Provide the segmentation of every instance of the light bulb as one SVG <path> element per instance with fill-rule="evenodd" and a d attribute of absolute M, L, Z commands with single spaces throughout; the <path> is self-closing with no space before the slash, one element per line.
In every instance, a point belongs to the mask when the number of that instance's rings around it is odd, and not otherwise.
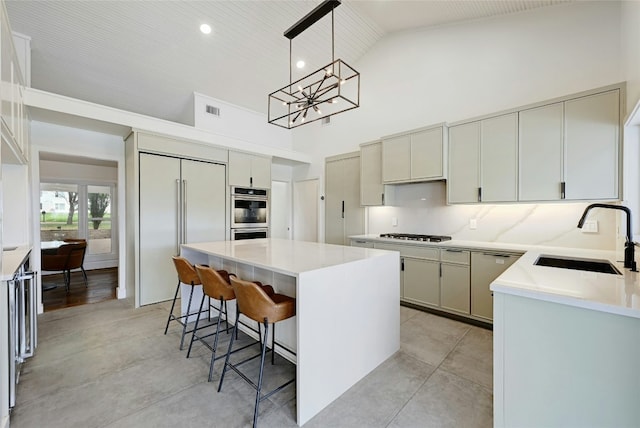
<path fill-rule="evenodd" d="M 305 61 L 301 60 L 299 60 L 298 62 L 297 60 L 296 66 L 299 70 L 300 69 L 304 68 L 305 65 Z"/>
<path fill-rule="evenodd" d="M 342 84 L 346 83 L 346 79 L 345 81 L 344 79 L 340 81 L 340 85 L 344 85 Z"/>
<path fill-rule="evenodd" d="M 298 89 L 300 92 L 303 92 L 303 89 L 299 84 Z"/>
<path fill-rule="evenodd" d="M 331 69 L 326 69 L 326 74 L 327 76 L 331 76 L 333 73 Z"/>
<path fill-rule="evenodd" d="M 211 26 L 207 24 L 202 24 L 200 27 L 200 31 L 204 34 L 210 34 L 212 30 Z"/>

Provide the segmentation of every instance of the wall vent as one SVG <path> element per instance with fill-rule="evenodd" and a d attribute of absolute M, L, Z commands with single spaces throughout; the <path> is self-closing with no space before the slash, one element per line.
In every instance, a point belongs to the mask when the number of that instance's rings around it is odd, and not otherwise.
<path fill-rule="evenodd" d="M 211 114 L 215 116 L 220 117 L 220 108 L 210 105 L 206 105 L 206 113 Z"/>
<path fill-rule="evenodd" d="M 330 125 L 331 123 L 331 116 L 327 116 L 327 117 L 321 119 L 321 125 L 323 126 Z"/>

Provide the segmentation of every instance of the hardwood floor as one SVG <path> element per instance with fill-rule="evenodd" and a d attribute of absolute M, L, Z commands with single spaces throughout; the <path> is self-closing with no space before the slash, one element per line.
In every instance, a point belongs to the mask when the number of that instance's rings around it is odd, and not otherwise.
<path fill-rule="evenodd" d="M 87 270 L 88 286 L 85 286 L 81 271 L 71 273 L 71 282 L 69 294 L 66 292 L 64 282 L 63 275 L 59 274 L 43 276 L 43 283 L 44 289 L 43 296 L 44 312 L 75 306 L 106 301 L 116 298 L 116 289 L 118 281 L 118 268 L 107 268 L 109 269 Z M 56 284 L 56 288 L 48 290 L 45 289 L 52 284 Z"/>

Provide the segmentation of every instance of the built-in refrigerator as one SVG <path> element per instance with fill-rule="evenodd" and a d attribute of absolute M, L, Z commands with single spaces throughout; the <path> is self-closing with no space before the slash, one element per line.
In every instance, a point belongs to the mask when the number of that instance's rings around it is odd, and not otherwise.
<path fill-rule="evenodd" d="M 226 169 L 225 165 L 201 161 L 147 153 L 139 153 L 139 247 L 136 252 L 137 256 L 139 305 L 145 305 L 172 299 L 175 291 L 177 276 L 171 257 L 180 253 L 180 244 L 225 240 L 227 226 Z"/>

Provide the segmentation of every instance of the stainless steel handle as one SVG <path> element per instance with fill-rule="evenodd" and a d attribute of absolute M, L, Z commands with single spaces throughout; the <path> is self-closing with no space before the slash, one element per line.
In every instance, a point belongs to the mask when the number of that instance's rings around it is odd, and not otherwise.
<path fill-rule="evenodd" d="M 176 178 L 176 255 L 180 255 L 181 231 L 181 191 L 180 180 Z"/>
<path fill-rule="evenodd" d="M 448 252 L 461 253 L 465 250 L 453 249 L 446 249 L 445 251 Z"/>
<path fill-rule="evenodd" d="M 477 201 L 480 202 L 482 201 L 482 188 L 480 187 L 478 187 L 477 196 Z"/>
<path fill-rule="evenodd" d="M 356 240 L 354 242 L 362 244 L 366 243 L 366 241 Z"/>
<path fill-rule="evenodd" d="M 182 224 L 183 229 L 182 238 L 182 244 L 187 244 L 187 181 L 182 179 L 183 185 L 183 190 L 182 207 L 183 211 Z"/>
<path fill-rule="evenodd" d="M 381 195 L 381 201 L 382 205 L 385 205 L 385 195 L 383 192 Z"/>
<path fill-rule="evenodd" d="M 563 182 L 561 182 L 561 199 L 565 199 L 566 193 L 566 184 L 563 180 Z"/>
<path fill-rule="evenodd" d="M 341 216 L 344 220 L 345 216 L 345 201 L 342 201 L 342 212 Z"/>
<path fill-rule="evenodd" d="M 496 257 L 509 258 L 513 256 L 513 255 L 504 254 L 490 253 L 483 252 L 482 254 L 488 256 L 492 257 Z"/>

